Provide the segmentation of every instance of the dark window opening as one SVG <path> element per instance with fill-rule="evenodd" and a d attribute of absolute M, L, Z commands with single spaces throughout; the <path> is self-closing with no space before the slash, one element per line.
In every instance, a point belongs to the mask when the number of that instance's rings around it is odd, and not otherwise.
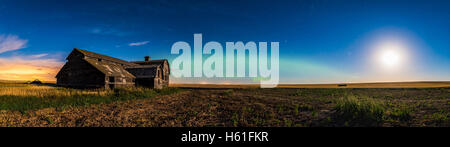
<path fill-rule="evenodd" d="M 114 89 L 115 88 L 114 84 L 108 84 L 109 89 Z"/>
<path fill-rule="evenodd" d="M 165 82 L 166 78 L 166 74 L 162 75 L 162 77 Z M 164 70 L 163 73 L 165 73 Z"/>
<path fill-rule="evenodd" d="M 99 58 L 97 60 L 100 62 L 103 60 Z"/>
<path fill-rule="evenodd" d="M 113 77 L 109 77 L 109 81 L 110 83 L 115 82 L 115 78 Z"/>

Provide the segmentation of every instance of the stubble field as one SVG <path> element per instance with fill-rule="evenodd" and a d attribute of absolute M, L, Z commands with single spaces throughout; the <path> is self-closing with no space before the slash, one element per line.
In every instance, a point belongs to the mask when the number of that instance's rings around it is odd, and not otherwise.
<path fill-rule="evenodd" d="M 8 127 L 31 126 L 37 126 L 90 127 L 94 126 L 111 127 L 203 127 L 207 126 L 266 127 L 342 127 L 377 126 L 381 127 L 402 126 L 407 127 L 450 126 L 449 116 L 450 104 L 450 88 L 443 87 L 437 88 L 280 88 L 270 89 L 248 88 L 171 88 L 160 90 L 140 88 L 108 90 L 78 90 L 47 86 L 40 86 L 24 84 L 0 84 L 0 126 Z"/>

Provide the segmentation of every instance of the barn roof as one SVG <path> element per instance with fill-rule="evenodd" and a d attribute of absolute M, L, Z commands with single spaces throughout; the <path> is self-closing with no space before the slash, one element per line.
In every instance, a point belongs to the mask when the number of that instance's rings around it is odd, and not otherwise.
<path fill-rule="evenodd" d="M 164 64 L 164 62 L 168 61 L 165 59 L 160 59 L 162 60 L 158 60 L 142 61 L 134 61 L 130 63 L 133 63 L 141 65 L 160 65 Z"/>
<path fill-rule="evenodd" d="M 99 58 L 103 60 L 107 60 L 111 62 L 115 62 L 117 63 L 126 65 L 130 66 L 134 66 L 138 65 L 130 62 L 129 62 L 116 58 L 100 54 L 88 51 L 81 49 L 76 48 L 73 50 L 75 50 L 81 53 L 86 56 L 95 58 Z"/>
<path fill-rule="evenodd" d="M 89 59 L 83 59 L 86 61 L 97 69 L 103 73 L 108 76 L 112 76 L 127 77 L 135 78 L 135 76 L 130 73 L 123 68 L 123 66 L 117 64 L 101 61 Z"/>
<path fill-rule="evenodd" d="M 168 62 L 166 59 L 161 60 L 141 61 L 129 62 L 116 58 L 96 53 L 88 51 L 81 49 L 75 48 L 73 51 L 79 52 L 85 56 L 92 58 L 85 58 L 81 59 L 84 60 L 101 72 L 108 76 L 118 76 L 122 77 L 141 78 L 152 78 L 156 76 L 157 71 L 158 67 L 162 67 L 163 63 Z M 103 60 L 97 60 L 101 58 Z M 57 77 L 60 74 L 58 73 Z"/>
<path fill-rule="evenodd" d="M 161 59 L 159 60 L 142 61 L 135 61 L 130 63 L 133 63 L 141 65 L 140 67 L 146 67 L 144 66 L 151 67 L 151 66 L 155 67 L 159 66 L 164 65 L 164 64 L 166 61 L 168 66 L 169 64 L 169 63 L 167 59 Z M 170 73 L 170 67 L 169 69 L 169 75 Z"/>
<path fill-rule="evenodd" d="M 156 77 L 157 71 L 158 66 L 148 65 L 140 65 L 142 66 L 137 66 L 126 68 L 126 70 L 134 75 L 135 75 L 136 78 L 151 78 Z"/>

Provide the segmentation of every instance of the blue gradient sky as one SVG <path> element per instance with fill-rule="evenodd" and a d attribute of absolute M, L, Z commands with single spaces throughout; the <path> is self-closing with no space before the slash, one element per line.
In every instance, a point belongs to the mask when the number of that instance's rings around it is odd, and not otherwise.
<path fill-rule="evenodd" d="M 126 0 L 65 1 L 35 0 L 0 0 L 0 42 L 12 41 L 16 46 L 7 46 L 3 42 L 3 52 L 0 44 L 0 74 L 0 79 L 18 79 L 31 73 L 1 72 L 13 68 L 24 70 L 46 71 L 32 78 L 52 78 L 71 50 L 76 47 L 108 55 L 126 60 L 142 60 L 144 55 L 149 55 L 154 59 L 166 58 L 172 61 L 176 56 L 170 54 L 170 47 L 177 41 L 188 41 L 193 47 L 193 33 L 203 33 L 203 43 L 210 41 L 218 41 L 224 45 L 226 41 L 253 41 L 280 42 L 280 83 L 325 83 L 350 82 L 450 80 L 450 8 L 450 1 L 442 0 L 424 0 L 420 1 L 408 0 L 307 0 L 303 1 L 285 0 L 272 1 L 260 0 L 235 1 L 219 0 L 158 0 L 148 1 Z M 373 59 L 377 45 L 393 40 L 400 42 L 405 48 L 404 55 L 408 57 L 395 72 L 387 71 L 377 66 Z M 238 83 L 246 80 L 238 79 L 227 79 L 185 78 L 172 80 L 176 82 L 223 82 Z M 16 66 L 11 64 L 25 64 Z"/>

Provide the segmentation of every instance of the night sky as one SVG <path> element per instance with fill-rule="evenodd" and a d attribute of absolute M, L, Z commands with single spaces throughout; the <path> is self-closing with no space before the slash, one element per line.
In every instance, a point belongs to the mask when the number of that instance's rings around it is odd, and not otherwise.
<path fill-rule="evenodd" d="M 224 45 L 228 41 L 280 42 L 280 83 L 327 83 L 350 82 L 405 81 L 450 81 L 450 1 L 424 0 L 420 1 L 408 0 L 291 0 L 249 0 L 241 1 L 219 0 L 154 0 L 150 1 L 126 0 L 93 0 L 89 1 L 77 0 L 52 1 L 48 0 L 0 0 L 0 79 L 13 80 L 32 80 L 36 78 L 53 81 L 56 73 L 65 62 L 65 58 L 73 48 L 80 48 L 130 61 L 143 60 L 144 55 L 149 55 L 153 59 L 167 59 L 171 61 L 178 56 L 170 54 L 171 46 L 178 41 L 187 41 L 193 46 L 193 33 L 203 34 L 203 42 L 216 41 Z M 379 56 L 384 48 L 390 48 L 389 44 L 396 44 L 402 50 L 394 54 L 400 58 L 394 67 L 386 68 L 386 63 L 379 62 Z M 251 80 L 216 78 L 172 78 L 170 82 L 217 83 L 234 83 L 251 82 Z"/>

